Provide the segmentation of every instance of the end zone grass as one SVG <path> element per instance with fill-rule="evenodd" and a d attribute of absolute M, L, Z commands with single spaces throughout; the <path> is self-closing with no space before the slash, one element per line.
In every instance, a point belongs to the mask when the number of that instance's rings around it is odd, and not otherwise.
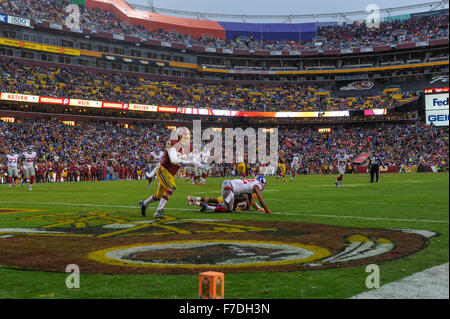
<path fill-rule="evenodd" d="M 204 214 L 187 205 L 186 195 L 219 196 L 222 179 L 209 178 L 206 185 L 193 185 L 177 179 L 178 188 L 166 207 L 166 215 L 183 218 L 223 218 L 235 220 L 268 220 L 301 222 L 360 228 L 402 229 L 428 230 L 438 232 L 439 236 L 431 238 L 429 246 L 413 255 L 379 264 L 381 285 L 403 278 L 436 265 L 448 262 L 449 204 L 449 174 L 412 173 L 408 174 L 382 174 L 379 184 L 370 184 L 368 175 L 345 175 L 342 189 L 334 186 L 335 175 L 297 176 L 295 180 L 284 183 L 269 177 L 267 186 L 263 195 L 274 214 L 270 215 L 253 213 L 237 214 Z M 26 218 L 43 214 L 74 213 L 81 215 L 91 212 L 109 212 L 113 216 L 131 220 L 142 220 L 137 205 L 138 201 L 151 195 L 146 188 L 146 181 L 118 181 L 111 182 L 36 184 L 31 192 L 19 186 L 11 190 L 5 185 L 0 185 L 0 228 L 28 228 L 46 226 L 48 222 Z M 86 274 L 81 270 L 80 289 L 70 290 L 66 288 L 65 281 L 68 274 L 16 269 L 0 265 L 0 298 L 198 298 L 198 275 L 118 275 Z M 366 273 L 364 265 L 355 267 L 291 272 L 283 272 L 225 274 L 225 298 L 347 298 L 368 290 L 365 286 Z M 38 210 L 13 213 L 1 213 L 1 208 L 27 209 Z M 150 206 L 148 214 L 154 213 L 155 206 Z M 0 237 L 0 254 L 2 249 Z"/>

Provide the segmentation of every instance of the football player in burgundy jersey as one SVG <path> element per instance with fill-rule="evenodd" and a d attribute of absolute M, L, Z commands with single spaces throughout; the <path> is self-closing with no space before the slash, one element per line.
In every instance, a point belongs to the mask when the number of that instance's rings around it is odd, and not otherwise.
<path fill-rule="evenodd" d="M 178 133 L 178 140 L 169 140 L 166 144 L 163 157 L 160 163 L 156 173 L 159 180 L 159 184 L 156 193 L 151 196 L 148 199 L 139 201 L 142 216 L 146 216 L 146 210 L 149 204 L 156 201 L 160 201 L 158 207 L 154 215 L 154 218 L 165 218 L 164 215 L 163 210 L 168 200 L 176 189 L 175 179 L 174 178 L 181 166 L 190 166 L 203 167 L 204 165 L 196 161 L 183 159 L 182 156 L 189 155 L 192 151 L 192 147 L 190 144 L 190 134 L 184 130 Z"/>

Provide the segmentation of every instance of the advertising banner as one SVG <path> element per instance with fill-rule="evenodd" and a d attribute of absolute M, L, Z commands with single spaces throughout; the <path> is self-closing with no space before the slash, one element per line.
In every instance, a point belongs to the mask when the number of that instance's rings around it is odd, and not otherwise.
<path fill-rule="evenodd" d="M 64 98 L 46 97 L 39 97 L 39 103 L 51 104 L 62 105 L 69 105 L 69 100 L 68 98 Z"/>
<path fill-rule="evenodd" d="M 440 110 L 436 110 L 428 111 L 426 113 L 426 124 L 429 125 L 432 123 L 436 126 L 449 126 L 449 109 L 444 109 Z"/>
<path fill-rule="evenodd" d="M 39 96 L 29 95 L 18 94 L 12 93 L 1 93 L 1 100 L 16 101 L 21 102 L 25 102 L 38 103 L 39 101 Z"/>
<path fill-rule="evenodd" d="M 86 107 L 101 108 L 102 106 L 102 102 L 98 101 L 83 100 L 75 99 L 70 99 L 69 105 L 74 106 L 82 107 Z"/>
<path fill-rule="evenodd" d="M 12 24 L 21 26 L 30 27 L 30 19 L 23 18 L 19 17 L 9 16 L 8 14 L 7 19 L 9 24 Z"/>
<path fill-rule="evenodd" d="M 8 93 L 1 93 L 0 100 L 47 104 L 62 105 L 67 105 L 79 107 L 107 108 L 112 109 L 136 111 L 159 112 L 185 114 L 212 116 L 254 117 L 275 118 L 294 118 L 317 117 L 345 117 L 350 116 L 349 111 L 306 112 L 266 112 L 244 111 L 217 110 L 215 109 L 203 109 L 187 107 L 163 106 L 124 103 L 86 100 L 52 97 L 43 97 L 31 95 Z M 447 112 L 447 122 L 448 120 L 448 110 Z"/>
<path fill-rule="evenodd" d="M 425 95 L 425 107 L 427 111 L 432 110 L 449 109 L 449 101 L 448 103 L 449 98 L 449 94 L 433 94 Z"/>

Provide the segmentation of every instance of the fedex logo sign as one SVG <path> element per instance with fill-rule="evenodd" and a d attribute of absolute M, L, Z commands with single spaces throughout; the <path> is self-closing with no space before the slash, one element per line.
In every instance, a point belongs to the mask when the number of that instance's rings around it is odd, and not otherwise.
<path fill-rule="evenodd" d="M 433 99 L 433 105 L 434 107 L 439 106 L 447 106 L 447 108 L 449 104 L 448 103 L 448 97 L 444 100 L 442 100 L 437 98 Z"/>
<path fill-rule="evenodd" d="M 449 95 L 448 93 L 444 93 L 442 94 L 435 94 L 425 95 L 425 106 L 426 110 L 440 110 L 449 109 Z"/>

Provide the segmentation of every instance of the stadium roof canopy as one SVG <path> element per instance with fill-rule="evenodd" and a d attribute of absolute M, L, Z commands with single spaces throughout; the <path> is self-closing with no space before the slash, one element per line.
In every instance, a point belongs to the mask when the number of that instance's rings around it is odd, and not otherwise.
<path fill-rule="evenodd" d="M 252 37 L 256 40 L 275 41 L 281 40 L 304 41 L 311 41 L 316 35 L 317 25 L 330 25 L 342 22 L 354 22 L 349 18 L 354 17 L 368 16 L 366 11 L 357 11 L 336 13 L 293 15 L 250 15 L 228 14 L 197 12 L 158 8 L 130 4 L 123 0 L 86 0 L 86 6 L 91 9 L 97 8 L 111 12 L 122 21 L 135 25 L 142 25 L 149 31 L 162 30 L 169 32 L 173 31 L 195 37 L 210 37 L 233 40 L 237 37 Z M 393 13 L 423 8 L 430 10 L 442 9 L 449 4 L 449 0 L 443 0 L 426 3 L 392 8 L 380 9 L 380 15 L 384 14 L 389 18 Z M 262 20 L 260 19 L 282 21 L 282 23 L 248 23 L 247 20 Z M 309 22 L 292 23 L 293 21 L 311 19 L 318 20 L 328 19 L 332 21 L 323 23 Z M 231 22 L 230 20 L 240 20 L 240 22 Z"/>

